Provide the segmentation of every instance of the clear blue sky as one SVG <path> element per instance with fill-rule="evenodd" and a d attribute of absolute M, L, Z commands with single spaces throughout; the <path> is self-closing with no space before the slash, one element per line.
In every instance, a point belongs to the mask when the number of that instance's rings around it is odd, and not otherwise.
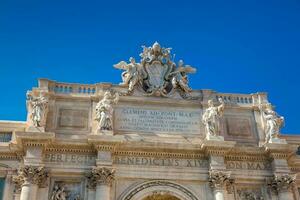
<path fill-rule="evenodd" d="M 25 100 L 25 92 L 37 84 L 37 79 L 42 77 L 64 82 L 77 82 L 86 83 L 109 82 L 120 83 L 120 71 L 112 68 L 113 64 L 133 56 L 137 58 L 143 44 L 150 46 L 156 40 L 166 47 L 172 47 L 177 59 L 183 59 L 186 63 L 197 67 L 198 73 L 190 76 L 191 86 L 196 89 L 211 89 L 222 92 L 251 93 L 262 91 L 268 92 L 270 101 L 275 105 L 278 112 L 286 118 L 286 125 L 282 132 L 287 133 L 300 133 L 300 123 L 297 115 L 300 111 L 299 101 L 300 97 L 299 89 L 300 85 L 300 0 L 275 0 L 265 1 L 261 0 L 239 1 L 156 1 L 66 1 L 62 0 L 44 1 L 29 1 L 0 0 L 0 81 L 1 87 L 0 110 L 0 120 L 25 120 L 26 111 Z"/>

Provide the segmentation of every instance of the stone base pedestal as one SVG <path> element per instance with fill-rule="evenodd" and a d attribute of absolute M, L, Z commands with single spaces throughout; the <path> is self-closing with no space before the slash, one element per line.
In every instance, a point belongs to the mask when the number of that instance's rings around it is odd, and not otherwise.
<path fill-rule="evenodd" d="M 37 127 L 31 126 L 26 129 L 28 132 L 45 132 L 45 127 Z"/>
<path fill-rule="evenodd" d="M 111 130 L 98 130 L 96 133 L 96 135 L 106 135 L 113 136 L 113 131 Z"/>
<path fill-rule="evenodd" d="M 220 141 L 224 141 L 224 137 L 223 136 L 219 136 L 207 135 L 205 139 L 207 140 Z"/>
<path fill-rule="evenodd" d="M 287 144 L 286 140 L 285 139 L 275 138 L 271 138 L 269 141 L 269 143 L 283 144 Z"/>

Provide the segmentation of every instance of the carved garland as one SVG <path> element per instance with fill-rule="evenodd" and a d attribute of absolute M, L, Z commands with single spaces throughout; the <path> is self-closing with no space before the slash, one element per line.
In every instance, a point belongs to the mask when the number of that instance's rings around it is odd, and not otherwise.
<path fill-rule="evenodd" d="M 147 182 L 141 185 L 133 190 L 121 200 L 130 200 L 138 193 L 143 190 L 151 187 L 160 186 L 165 186 L 173 188 L 178 190 L 182 192 L 189 197 L 190 197 L 190 200 L 198 200 L 198 198 L 188 190 L 185 188 L 177 184 L 170 182 L 162 180 L 157 180 L 155 181 Z"/>

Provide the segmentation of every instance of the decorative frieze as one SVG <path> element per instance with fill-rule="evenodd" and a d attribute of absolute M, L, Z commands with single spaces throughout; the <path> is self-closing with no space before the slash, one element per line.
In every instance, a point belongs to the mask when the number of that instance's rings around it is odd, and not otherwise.
<path fill-rule="evenodd" d="M 285 174 L 287 175 L 275 175 L 271 178 L 267 180 L 267 184 L 275 193 L 284 192 L 289 190 L 292 189 L 293 184 L 295 183 L 295 178 L 297 178 L 293 175 Z"/>
<path fill-rule="evenodd" d="M 115 178 L 115 170 L 111 168 L 101 167 L 96 167 L 92 169 L 91 173 L 87 175 L 88 183 L 88 187 L 92 189 L 96 187 L 97 184 L 102 185 L 111 185 Z"/>
<path fill-rule="evenodd" d="M 18 171 L 18 176 L 14 178 L 15 183 L 21 184 L 21 185 L 26 183 L 35 184 L 41 187 L 45 186 L 48 176 L 48 171 L 47 173 L 44 167 L 28 166 L 22 166 L 24 167 L 20 167 Z"/>

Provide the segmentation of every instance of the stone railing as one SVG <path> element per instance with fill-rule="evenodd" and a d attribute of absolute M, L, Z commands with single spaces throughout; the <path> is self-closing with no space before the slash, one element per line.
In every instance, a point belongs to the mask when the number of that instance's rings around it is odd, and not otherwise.
<path fill-rule="evenodd" d="M 214 96 L 216 96 L 216 99 L 221 98 L 222 98 L 225 103 L 232 104 L 236 104 L 248 106 L 257 105 L 261 103 L 265 103 L 268 101 L 267 98 L 267 94 L 265 93 L 246 94 L 240 94 L 222 93 L 218 93 Z"/>
<path fill-rule="evenodd" d="M 62 94 L 70 94 L 93 95 L 98 91 L 104 88 L 108 88 L 112 86 L 112 83 L 87 84 L 83 84 L 65 83 L 57 82 L 46 79 L 39 79 L 39 88 L 47 90 L 55 93 Z M 233 104 L 244 106 L 256 106 L 262 103 L 267 103 L 267 97 L 266 93 L 243 94 L 223 93 L 216 93 L 211 90 L 201 90 L 204 91 L 204 99 L 216 98 L 214 99 L 222 98 L 225 103 L 235 105 Z M 113 87 L 118 87 L 117 85 Z"/>
<path fill-rule="evenodd" d="M 219 93 L 217 94 L 216 95 L 216 99 L 221 98 L 222 98 L 225 103 L 242 104 L 252 104 L 253 102 L 252 95 L 235 94 L 227 94 L 223 93 Z"/>
<path fill-rule="evenodd" d="M 12 132 L 1 132 L 0 130 L 0 142 L 10 142 L 12 138 Z"/>
<path fill-rule="evenodd" d="M 79 94 L 88 95 L 95 94 L 96 92 L 96 85 L 94 84 L 82 84 L 64 83 L 56 82 L 45 79 L 40 79 L 39 82 L 39 87 L 42 88 L 46 88 L 50 91 L 57 93 L 66 94 Z"/>

